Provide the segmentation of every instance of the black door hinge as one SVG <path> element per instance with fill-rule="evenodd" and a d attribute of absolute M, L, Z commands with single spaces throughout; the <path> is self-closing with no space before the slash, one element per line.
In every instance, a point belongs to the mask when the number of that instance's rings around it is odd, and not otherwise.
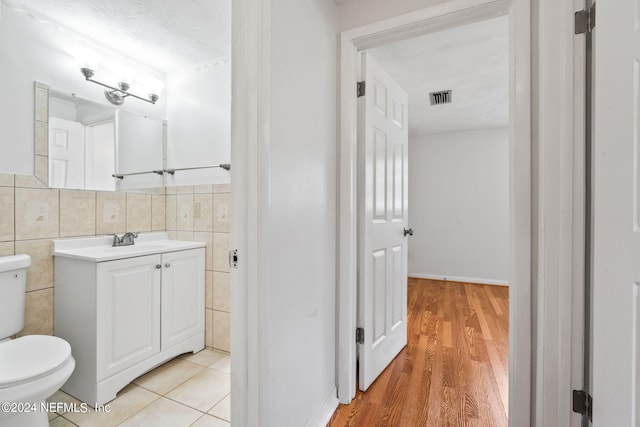
<path fill-rule="evenodd" d="M 365 96 L 366 86 L 366 82 L 364 81 L 359 81 L 361 82 L 357 82 L 357 97 L 360 97 Z"/>
<path fill-rule="evenodd" d="M 362 328 L 357 328 L 356 331 L 356 343 L 359 344 L 364 344 L 364 329 Z"/>
<path fill-rule="evenodd" d="M 574 412 L 587 416 L 590 421 L 592 421 L 592 414 L 593 400 L 590 394 L 583 390 L 573 390 L 572 408 Z"/>
<path fill-rule="evenodd" d="M 589 33 L 594 29 L 595 25 L 596 14 L 595 3 L 587 9 L 575 12 L 575 25 L 574 32 L 577 36 L 577 34 L 582 34 Z"/>

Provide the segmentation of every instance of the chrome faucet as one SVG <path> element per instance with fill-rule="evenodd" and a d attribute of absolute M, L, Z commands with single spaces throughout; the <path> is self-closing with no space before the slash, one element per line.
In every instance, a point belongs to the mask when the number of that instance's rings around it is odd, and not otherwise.
<path fill-rule="evenodd" d="M 125 246 L 134 245 L 135 243 L 134 239 L 138 237 L 138 233 L 132 232 L 127 232 L 121 237 L 120 238 L 117 234 L 113 234 L 114 237 L 112 246 L 114 247 L 121 246 Z"/>

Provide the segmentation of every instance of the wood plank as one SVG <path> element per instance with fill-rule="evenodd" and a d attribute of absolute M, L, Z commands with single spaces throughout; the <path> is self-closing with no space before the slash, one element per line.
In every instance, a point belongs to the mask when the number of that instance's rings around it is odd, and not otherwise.
<path fill-rule="evenodd" d="M 508 287 L 410 278 L 408 285 L 408 322 L 407 329 L 408 345 L 392 362 L 364 394 L 359 391 L 350 405 L 340 405 L 329 423 L 328 427 L 359 426 L 399 427 L 484 426 L 504 427 L 508 425 Z"/>

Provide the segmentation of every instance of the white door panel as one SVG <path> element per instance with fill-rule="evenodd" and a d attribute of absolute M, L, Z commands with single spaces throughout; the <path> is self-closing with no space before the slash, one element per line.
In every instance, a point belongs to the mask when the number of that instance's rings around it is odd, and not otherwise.
<path fill-rule="evenodd" d="M 58 188 L 85 188 L 85 172 L 84 127 L 81 123 L 55 117 L 51 117 L 49 123 L 49 151 L 50 171 L 49 182 L 51 187 Z"/>
<path fill-rule="evenodd" d="M 406 271 L 404 264 L 406 247 L 403 245 L 399 245 L 392 248 L 392 281 L 391 294 L 389 299 L 391 318 L 392 330 L 394 330 L 402 325 L 402 323 L 407 320 L 403 316 L 406 312 L 403 308 L 403 296 L 402 289 L 406 287 L 407 282 Z"/>
<path fill-rule="evenodd" d="M 405 177 L 407 162 L 406 164 L 407 159 L 405 154 L 407 147 L 406 143 L 395 139 L 393 142 L 393 195 L 393 220 L 404 221 L 405 211 L 405 206 L 404 201 L 406 188 L 405 184 L 407 180 Z"/>
<path fill-rule="evenodd" d="M 386 329 L 385 326 L 385 305 L 386 283 L 386 274 L 387 261 L 386 252 L 384 249 L 373 252 L 373 263 L 372 267 L 373 273 L 372 277 L 373 299 L 372 307 L 373 321 L 372 337 L 373 341 L 372 346 L 374 349 L 385 336 Z"/>
<path fill-rule="evenodd" d="M 639 365 L 640 319 L 640 162 L 640 35 L 638 28 L 639 1 L 635 0 L 599 1 L 597 7 L 597 25 L 594 31 L 595 92 L 594 97 L 594 159 L 593 292 L 593 394 L 594 401 L 593 422 L 594 426 L 640 426 L 637 401 L 640 397 Z"/>
<path fill-rule="evenodd" d="M 97 379 L 101 380 L 111 376 L 152 356 L 160 351 L 160 271 L 156 266 L 160 264 L 160 255 L 150 255 L 99 263 L 97 269 L 97 302 L 98 335 L 101 339 L 97 341 Z"/>
<path fill-rule="evenodd" d="M 67 177 L 68 173 L 67 171 L 68 165 L 68 161 L 65 159 L 55 159 L 51 158 L 49 162 L 49 178 L 50 186 L 54 188 L 62 188 L 66 187 Z"/>
<path fill-rule="evenodd" d="M 165 350 L 204 330 L 205 258 L 204 249 L 189 250 L 163 254 L 162 259 L 163 266 L 162 273 L 162 311 L 161 316 L 162 326 L 161 349 Z"/>
<path fill-rule="evenodd" d="M 362 174 L 360 178 L 358 313 L 358 326 L 364 329 L 364 343 L 359 345 L 359 387 L 365 391 L 406 344 L 407 292 L 407 242 L 403 232 L 407 221 L 407 158 L 408 154 L 407 109 L 407 95 L 366 52 L 362 57 L 363 72 L 367 93 L 359 102 L 359 152 Z"/>

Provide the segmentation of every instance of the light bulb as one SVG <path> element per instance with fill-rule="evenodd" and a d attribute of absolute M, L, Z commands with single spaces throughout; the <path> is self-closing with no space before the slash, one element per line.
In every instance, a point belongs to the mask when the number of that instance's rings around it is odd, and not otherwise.
<path fill-rule="evenodd" d="M 123 83 L 132 84 L 134 80 L 135 76 L 135 72 L 133 69 L 126 66 L 119 65 L 114 67 L 113 72 L 114 76 L 118 83 Z"/>
<path fill-rule="evenodd" d="M 91 50 L 84 48 L 79 48 L 74 52 L 74 56 L 79 67 L 82 68 L 89 69 L 95 72 L 97 68 L 101 61 L 100 56 L 95 52 Z"/>
<path fill-rule="evenodd" d="M 147 80 L 145 85 L 147 89 L 149 94 L 155 95 L 159 97 L 164 87 L 164 83 L 160 80 L 152 78 L 151 78 Z"/>

